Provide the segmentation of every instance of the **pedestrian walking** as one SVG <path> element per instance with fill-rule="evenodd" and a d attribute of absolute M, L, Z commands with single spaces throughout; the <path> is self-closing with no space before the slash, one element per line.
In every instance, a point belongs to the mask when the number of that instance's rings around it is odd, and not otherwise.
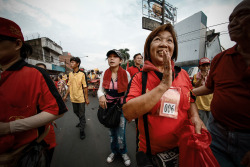
<path fill-rule="evenodd" d="M 130 80 L 130 76 L 128 72 L 122 69 L 120 65 L 122 61 L 122 57 L 120 52 L 119 51 L 114 49 L 107 52 L 106 56 L 107 56 L 109 67 L 100 78 L 100 86 L 97 93 L 98 93 L 99 105 L 104 109 L 111 107 L 111 104 L 115 101 L 119 100 L 121 104 L 122 105 L 125 92 L 127 89 L 128 83 Z M 109 163 L 113 162 L 115 158 L 117 155 L 121 155 L 123 159 L 126 166 L 128 166 L 131 164 L 131 160 L 127 154 L 126 137 L 126 120 L 123 115 L 122 113 L 121 113 L 119 126 L 115 128 L 110 128 L 109 130 L 111 141 L 111 153 L 107 158 L 107 162 Z"/>
<path fill-rule="evenodd" d="M 211 103 L 211 111 L 212 115 L 209 119 L 207 125 L 212 137 L 211 148 L 220 165 L 223 167 L 231 167 L 235 166 L 239 167 L 244 166 L 250 166 L 250 105 L 250 49 L 249 45 L 250 41 L 250 0 L 243 0 L 236 6 L 229 17 L 229 22 L 228 29 L 231 40 L 236 42 L 236 45 L 222 52 L 215 56 L 211 63 L 211 67 L 209 76 L 205 85 L 195 89 L 192 91 L 198 96 L 213 93 L 213 99 Z"/>
<path fill-rule="evenodd" d="M 178 50 L 178 46 L 174 28 L 170 23 L 161 26 L 152 31 L 146 40 L 144 47 L 145 60 L 143 68 L 143 72 L 136 73 L 129 84 L 125 99 L 125 103 L 123 106 L 124 116 L 129 121 L 138 118 L 139 140 L 139 149 L 137 153 L 137 166 L 152 166 L 151 156 L 170 150 L 172 151 L 171 155 L 178 155 L 178 139 L 175 135 L 175 133 L 183 124 L 184 120 L 189 119 L 194 124 L 196 133 L 201 133 L 201 128 L 205 128 L 205 126 L 199 117 L 196 105 L 190 95 L 190 91 L 192 87 L 189 77 L 186 71 L 174 65 L 174 61 L 177 61 Z M 178 159 L 174 162 L 174 164 L 178 163 Z M 170 157 L 166 157 L 167 160 Z"/>
<path fill-rule="evenodd" d="M 49 123 L 61 117 L 67 110 L 67 109 L 54 84 L 45 70 L 43 69 L 29 64 L 24 61 L 28 56 L 32 54 L 32 50 L 31 46 L 25 43 L 20 27 L 13 21 L 0 17 L 0 61 L 3 71 L 1 74 L 0 85 L 0 106 L 1 110 L 0 115 L 0 164 L 3 164 L 7 166 L 17 166 L 16 162 L 20 161 L 20 156 L 24 154 L 23 151 L 34 143 L 38 138 L 43 140 L 47 133 L 45 133 L 49 128 Z M 48 164 L 49 162 L 44 159 L 39 162 Z M 42 145 L 43 141 L 38 143 Z M 27 153 L 26 156 L 31 155 Z"/>
<path fill-rule="evenodd" d="M 135 74 L 139 72 L 142 71 L 142 67 L 143 61 L 142 63 L 143 58 L 141 54 L 140 53 L 136 53 L 138 54 L 135 54 L 133 58 L 134 62 L 133 66 L 130 67 L 126 70 L 130 73 L 131 79 L 134 75 Z M 135 121 L 136 127 L 136 142 L 137 148 L 136 146 L 136 151 L 138 151 L 139 134 L 138 127 L 138 120 L 136 117 Z"/>
<path fill-rule="evenodd" d="M 84 129 L 86 124 L 85 111 L 85 102 L 88 106 L 89 103 L 88 94 L 87 82 L 85 76 L 85 74 L 81 71 L 79 69 L 81 62 L 80 58 L 78 57 L 72 57 L 70 60 L 70 65 L 73 70 L 73 72 L 70 72 L 69 75 L 69 79 L 67 85 L 68 85 L 68 89 L 66 94 L 63 99 L 65 101 L 69 93 L 70 95 L 70 100 L 71 100 L 74 112 L 76 114 L 80 122 L 75 126 L 80 128 L 80 139 L 82 139 L 82 140 L 86 137 Z"/>

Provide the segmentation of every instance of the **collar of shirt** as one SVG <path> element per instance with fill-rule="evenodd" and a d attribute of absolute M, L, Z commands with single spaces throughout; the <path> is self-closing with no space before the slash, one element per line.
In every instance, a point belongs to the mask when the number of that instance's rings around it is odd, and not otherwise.
<path fill-rule="evenodd" d="M 76 72 L 73 71 L 73 73 L 77 73 L 81 70 L 79 70 Z"/>
<path fill-rule="evenodd" d="M 24 66 L 27 64 L 23 59 L 21 59 L 15 63 L 10 67 L 5 71 L 15 71 L 19 70 Z"/>
<path fill-rule="evenodd" d="M 140 72 L 141 66 L 140 64 L 140 68 L 139 68 L 136 66 L 135 65 L 134 63 L 133 66 L 134 68 L 135 66 Z"/>
<path fill-rule="evenodd" d="M 237 53 L 237 49 L 236 51 L 237 47 L 237 44 L 235 45 L 231 48 L 230 47 L 227 51 L 227 55 L 228 54 L 232 55 Z"/>

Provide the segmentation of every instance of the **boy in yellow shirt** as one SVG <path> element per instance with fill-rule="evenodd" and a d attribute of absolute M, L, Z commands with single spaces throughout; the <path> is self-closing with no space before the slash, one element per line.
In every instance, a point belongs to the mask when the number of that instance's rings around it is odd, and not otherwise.
<path fill-rule="evenodd" d="M 88 106 L 89 103 L 88 94 L 87 82 L 86 81 L 85 75 L 81 70 L 80 72 L 79 68 L 81 61 L 79 57 L 72 57 L 70 60 L 70 65 L 73 70 L 73 72 L 70 72 L 69 75 L 69 80 L 67 84 L 68 85 L 68 89 L 66 94 L 63 99 L 65 101 L 66 97 L 67 99 L 68 94 L 70 94 L 70 98 L 72 103 L 74 112 L 78 117 L 80 122 L 77 126 L 78 127 L 80 127 L 80 139 L 84 140 L 83 139 L 85 138 L 85 134 L 84 130 L 86 122 L 85 115 L 85 102 Z"/>

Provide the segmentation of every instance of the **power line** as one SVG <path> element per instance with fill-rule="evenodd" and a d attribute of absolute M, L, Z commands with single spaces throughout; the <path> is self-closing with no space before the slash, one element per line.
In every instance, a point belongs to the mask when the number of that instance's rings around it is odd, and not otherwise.
<path fill-rule="evenodd" d="M 210 26 L 203 28 L 202 28 L 195 30 L 185 33 L 178 35 L 177 34 L 177 38 L 180 36 L 184 35 L 198 31 L 212 27 L 214 27 L 220 25 L 230 23 L 228 22 L 223 22 L 225 23 L 221 23 Z"/>
<path fill-rule="evenodd" d="M 202 36 L 202 37 L 195 38 L 182 41 L 178 42 L 178 44 L 179 44 L 191 41 L 199 39 L 206 38 L 206 36 Z M 230 33 L 225 33 L 227 32 L 219 34 L 222 35 L 228 34 Z"/>

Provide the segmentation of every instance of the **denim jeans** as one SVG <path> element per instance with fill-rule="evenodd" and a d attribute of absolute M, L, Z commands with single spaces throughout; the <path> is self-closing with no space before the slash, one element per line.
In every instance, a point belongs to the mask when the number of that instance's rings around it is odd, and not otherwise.
<path fill-rule="evenodd" d="M 80 126 L 80 130 L 84 130 L 86 122 L 85 115 L 85 103 L 72 103 L 74 112 L 77 116 L 79 118 Z"/>
<path fill-rule="evenodd" d="M 211 134 L 212 138 L 212 142 L 210 146 L 211 150 L 212 150 L 214 155 L 219 163 L 221 167 L 243 167 L 240 163 L 240 162 L 244 156 L 249 150 L 250 152 L 250 133 L 245 133 L 233 131 L 229 131 L 227 130 L 213 118 L 212 114 L 211 113 L 208 122 L 208 129 Z"/>
<path fill-rule="evenodd" d="M 202 120 L 205 125 L 207 125 L 207 122 L 209 118 L 209 116 L 210 114 L 211 116 L 210 111 L 200 110 L 198 111 L 200 119 Z"/>
<path fill-rule="evenodd" d="M 110 128 L 109 133 L 111 141 L 111 149 L 112 153 L 117 154 L 123 154 L 127 153 L 126 138 L 125 134 L 126 130 L 126 120 L 122 113 L 120 117 L 120 123 L 118 127 L 114 128 Z"/>

